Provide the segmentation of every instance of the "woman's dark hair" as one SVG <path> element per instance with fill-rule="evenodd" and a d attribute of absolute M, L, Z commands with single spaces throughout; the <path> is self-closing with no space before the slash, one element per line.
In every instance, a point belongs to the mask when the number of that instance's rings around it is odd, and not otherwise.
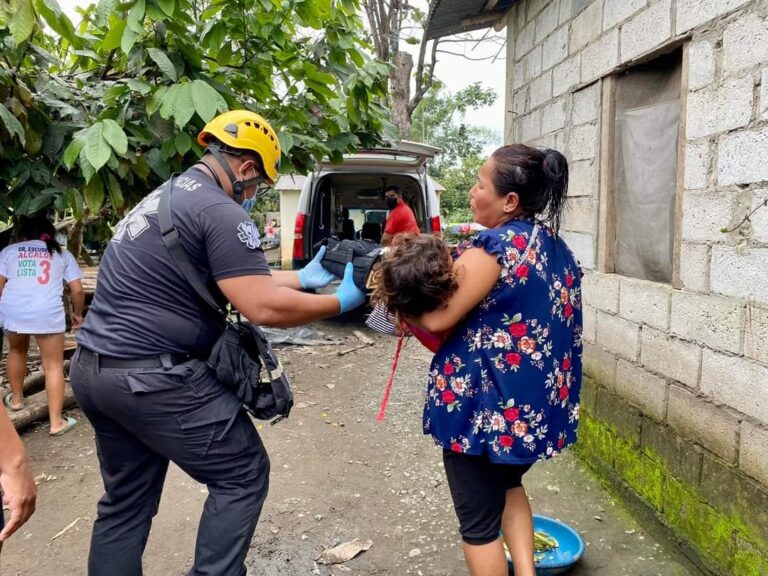
<path fill-rule="evenodd" d="M 458 287 L 448 246 L 441 239 L 429 234 L 420 235 L 403 233 L 395 236 L 390 250 L 383 255 L 381 262 L 373 277 L 374 290 L 372 298 L 383 302 L 389 311 L 400 316 L 415 318 L 442 307 Z"/>
<path fill-rule="evenodd" d="M 48 218 L 41 216 L 36 216 L 28 217 L 22 216 L 19 221 L 18 235 L 21 240 L 43 240 L 51 256 L 55 252 L 61 253 L 61 247 L 56 238 L 56 231 L 54 225 Z"/>
<path fill-rule="evenodd" d="M 561 153 L 552 149 L 539 149 L 520 144 L 501 146 L 491 156 L 494 163 L 492 180 L 498 194 L 504 196 L 511 192 L 518 193 L 520 205 L 526 216 L 539 215 L 550 224 L 555 233 L 559 232 L 560 222 L 566 200 L 568 183 L 568 162 Z"/>

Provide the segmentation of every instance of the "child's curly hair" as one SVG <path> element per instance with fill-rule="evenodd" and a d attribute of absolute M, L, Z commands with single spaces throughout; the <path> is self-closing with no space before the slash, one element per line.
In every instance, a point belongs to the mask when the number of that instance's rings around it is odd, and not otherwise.
<path fill-rule="evenodd" d="M 433 235 L 397 234 L 391 247 L 383 256 L 373 278 L 374 289 L 372 298 L 383 302 L 389 311 L 399 316 L 415 318 L 444 306 L 448 298 L 455 292 L 458 287 L 449 248 L 443 241 Z"/>

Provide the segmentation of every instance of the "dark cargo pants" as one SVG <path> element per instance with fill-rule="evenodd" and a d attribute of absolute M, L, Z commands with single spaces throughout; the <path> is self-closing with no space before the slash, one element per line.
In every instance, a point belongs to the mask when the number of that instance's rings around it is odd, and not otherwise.
<path fill-rule="evenodd" d="M 219 383 L 203 361 L 195 360 L 165 368 L 120 369 L 104 367 L 97 358 L 77 351 L 70 370 L 72 388 L 81 407 L 95 429 L 98 454 L 105 492 L 98 504 L 88 563 L 88 576 L 142 576 L 141 560 L 154 516 L 157 512 L 169 461 L 173 461 L 196 481 L 206 484 L 209 494 L 204 506 L 198 530 L 194 564 L 188 576 L 242 576 L 246 573 L 244 562 L 268 489 L 269 459 L 255 428 L 235 397 Z"/>

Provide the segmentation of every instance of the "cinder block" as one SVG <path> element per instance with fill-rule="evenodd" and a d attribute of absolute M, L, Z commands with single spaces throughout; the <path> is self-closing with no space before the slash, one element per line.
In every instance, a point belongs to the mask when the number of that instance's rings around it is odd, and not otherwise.
<path fill-rule="evenodd" d="M 515 41 L 515 52 L 516 58 L 520 58 L 530 51 L 530 49 L 534 46 L 535 34 L 535 23 L 532 22 L 527 25 L 519 29 Z"/>
<path fill-rule="evenodd" d="M 740 339 L 744 316 L 744 304 L 736 299 L 678 291 L 673 291 L 672 298 L 671 333 L 691 341 L 699 342 L 716 349 L 738 353 L 740 348 Z M 713 269 L 718 269 L 713 264 Z"/>
<path fill-rule="evenodd" d="M 540 137 L 540 138 L 531 141 L 529 145 L 540 148 L 555 148 L 555 141 L 554 134 L 549 134 Z"/>
<path fill-rule="evenodd" d="M 601 385 L 612 390 L 615 386 L 615 382 L 617 359 L 615 355 L 595 345 L 588 343 L 584 343 L 583 356 L 583 360 L 584 372 Z"/>
<path fill-rule="evenodd" d="M 712 44 L 706 40 L 702 40 L 691 43 L 688 54 L 689 60 L 689 67 L 688 86 L 691 91 L 697 90 L 708 85 L 714 80 L 715 72 L 715 54 Z"/>
<path fill-rule="evenodd" d="M 559 3 L 555 1 L 556 2 L 548 2 L 541 12 L 536 16 L 535 25 L 535 42 L 538 43 L 545 39 L 558 25 L 559 9 Z"/>
<path fill-rule="evenodd" d="M 535 21 L 536 16 L 550 3 L 550 0 L 529 0 L 527 12 L 527 17 L 528 21 Z"/>
<path fill-rule="evenodd" d="M 711 191 L 692 191 L 686 190 L 683 195 L 682 237 L 684 241 L 701 242 L 725 242 L 729 237 L 721 230 L 728 227 L 730 223 L 734 223 L 741 219 L 745 213 L 742 209 L 742 195 L 729 190 Z"/>
<path fill-rule="evenodd" d="M 563 216 L 562 225 L 562 229 L 574 232 L 592 233 L 596 233 L 597 204 L 597 200 L 592 197 L 580 197 L 576 198 L 570 198 L 566 204 Z"/>
<path fill-rule="evenodd" d="M 643 11 L 637 14 L 621 27 L 621 50 L 620 61 L 626 62 L 661 45 L 672 36 L 671 11 L 671 0 L 659 0 Z"/>
<path fill-rule="evenodd" d="M 685 289 L 705 293 L 709 292 L 710 262 L 710 246 L 703 244 L 694 244 L 683 242 L 681 246 L 680 263 L 680 278 L 682 285 Z"/>
<path fill-rule="evenodd" d="M 579 403 L 581 417 L 585 414 L 591 415 L 595 414 L 597 398 L 600 386 L 592 379 L 588 377 L 583 377 Z"/>
<path fill-rule="evenodd" d="M 563 231 L 561 235 L 575 255 L 579 262 L 580 266 L 584 269 L 595 269 L 595 238 L 591 234 Z"/>
<path fill-rule="evenodd" d="M 616 393 L 638 408 L 640 412 L 658 422 L 664 421 L 666 414 L 668 383 L 664 380 L 625 360 L 619 359 L 617 364 L 616 387 Z"/>
<path fill-rule="evenodd" d="M 750 217 L 752 232 L 752 239 L 758 242 L 768 243 L 768 205 L 765 204 L 768 199 L 768 190 L 764 189 L 753 190 L 753 196 L 750 211 L 757 209 Z"/>
<path fill-rule="evenodd" d="M 611 71 L 619 62 L 619 30 L 615 28 L 604 35 L 597 41 L 587 47 L 582 51 L 581 82 L 586 83 L 597 79 Z"/>
<path fill-rule="evenodd" d="M 583 196 L 597 196 L 599 184 L 598 181 L 598 165 L 597 160 L 585 160 L 581 161 L 569 162 L 569 173 L 568 198 Z"/>
<path fill-rule="evenodd" d="M 641 363 L 649 370 L 682 383 L 689 387 L 694 388 L 698 387 L 699 370 L 701 361 L 701 350 L 699 346 L 676 338 L 670 337 L 665 333 L 645 326 L 642 330 L 641 337 Z"/>
<path fill-rule="evenodd" d="M 768 127 L 759 130 L 743 131 L 726 135 L 720 139 L 718 157 L 718 185 L 741 184 L 746 184 L 768 180 L 768 164 L 765 160 L 768 156 Z"/>
<path fill-rule="evenodd" d="M 527 0 L 520 0 L 514 7 L 517 11 L 515 25 L 516 23 L 515 34 L 516 39 L 519 33 L 519 32 L 525 25 L 527 21 L 526 14 Z"/>
<path fill-rule="evenodd" d="M 760 118 L 763 120 L 768 119 L 768 68 L 764 68 L 761 73 L 760 103 Z"/>
<path fill-rule="evenodd" d="M 513 111 L 516 116 L 521 116 L 525 113 L 529 111 L 530 107 L 528 101 L 528 86 L 526 86 L 521 89 L 514 92 L 513 97 Z"/>
<path fill-rule="evenodd" d="M 711 290 L 716 293 L 743 298 L 754 299 L 764 304 L 768 304 L 768 248 L 743 249 L 738 247 L 724 246 L 712 246 L 712 273 L 710 283 Z"/>
<path fill-rule="evenodd" d="M 671 289 L 669 285 L 625 277 L 621 281 L 619 315 L 624 318 L 642 324 L 646 324 L 660 330 L 667 330 L 669 326 L 669 312 Z"/>
<path fill-rule="evenodd" d="M 712 154 L 710 148 L 712 144 L 708 141 L 695 142 L 686 142 L 685 147 L 685 189 L 704 189 L 707 185 L 712 166 Z"/>
<path fill-rule="evenodd" d="M 701 493 L 708 504 L 723 514 L 735 518 L 765 541 L 768 541 L 768 492 L 765 485 L 761 485 L 750 478 L 740 469 L 727 465 L 714 456 L 706 453 L 703 456 L 701 480 Z M 734 576 L 749 573 L 745 572 L 734 572 Z"/>
<path fill-rule="evenodd" d="M 730 463 L 735 463 L 737 459 L 739 421 L 734 415 L 697 396 L 688 390 L 675 386 L 670 386 L 667 417 L 670 426 L 687 438 L 699 443 L 706 448 Z"/>
<path fill-rule="evenodd" d="M 536 108 L 541 105 L 550 100 L 552 96 L 552 71 L 547 71 L 532 82 L 530 86 L 530 104 L 532 109 Z"/>
<path fill-rule="evenodd" d="M 561 98 L 552 102 L 543 109 L 542 116 L 542 125 L 541 130 L 543 134 L 547 134 L 556 130 L 562 129 L 565 125 L 566 113 L 566 98 Z"/>
<path fill-rule="evenodd" d="M 572 54 L 577 52 L 598 38 L 602 32 L 601 19 L 601 14 L 602 2 L 597 1 L 592 3 L 573 20 L 571 26 L 570 51 Z"/>
<path fill-rule="evenodd" d="M 647 5 L 647 0 L 605 0 L 603 7 L 603 30 L 606 31 L 628 18 Z"/>
<path fill-rule="evenodd" d="M 753 106 L 754 90 L 754 83 L 751 76 L 728 80 L 720 87 L 713 90 L 702 90 L 689 94 L 687 102 L 687 120 L 686 135 L 688 139 L 694 139 L 739 128 L 747 125 L 750 121 Z"/>
<path fill-rule="evenodd" d="M 600 108 L 600 92 L 598 83 L 595 83 L 572 94 L 572 110 L 571 121 L 572 125 L 578 125 L 598 120 L 598 112 Z"/>
<path fill-rule="evenodd" d="M 723 68 L 726 75 L 728 75 L 760 65 L 764 66 L 768 60 L 768 20 L 759 16 L 754 12 L 748 12 L 728 25 L 723 34 Z"/>
<path fill-rule="evenodd" d="M 533 140 L 541 135 L 541 110 L 534 110 L 521 118 L 521 137 L 524 142 L 528 142 Z"/>
<path fill-rule="evenodd" d="M 736 9 L 751 1 L 749 0 L 710 0 L 703 2 L 700 0 L 677 0 L 676 21 L 676 34 L 680 34 Z"/>
<path fill-rule="evenodd" d="M 641 443 L 641 449 L 650 455 L 660 458 L 666 465 L 673 476 L 694 486 L 698 485 L 702 467 L 702 449 L 693 442 L 684 440 L 666 425 L 658 424 L 646 418 L 642 420 Z"/>
<path fill-rule="evenodd" d="M 710 350 L 705 349 L 703 353 L 702 364 L 701 391 L 705 394 L 712 397 L 715 402 L 725 404 L 746 415 L 754 418 L 761 422 L 768 422 L 768 368 L 754 361 L 742 357 L 730 356 Z"/>
<path fill-rule="evenodd" d="M 596 337 L 597 310 L 594 307 L 584 304 L 582 310 L 583 318 L 583 336 L 585 341 L 591 343 L 596 343 Z"/>
<path fill-rule="evenodd" d="M 513 76 L 511 80 L 511 84 L 512 88 L 517 87 L 524 85 L 526 81 L 525 77 L 523 60 L 515 60 L 513 68 Z"/>
<path fill-rule="evenodd" d="M 568 153 L 567 155 L 570 161 L 589 159 L 596 158 L 598 149 L 598 126 L 595 124 L 586 124 L 581 126 L 571 128 L 569 138 Z"/>
<path fill-rule="evenodd" d="M 565 23 L 570 21 L 572 17 L 572 0 L 561 0 L 559 10 L 559 24 L 561 25 Z"/>
<path fill-rule="evenodd" d="M 640 445 L 640 434 L 641 416 L 637 409 L 632 406 L 618 395 L 608 390 L 601 389 L 598 395 L 596 405 L 596 415 L 598 419 L 606 423 L 618 431 L 621 436 L 636 446 Z"/>
<path fill-rule="evenodd" d="M 614 315 L 607 314 L 603 312 L 598 312 L 597 327 L 597 342 L 600 346 L 621 356 L 630 360 L 636 360 L 639 358 L 640 340 L 640 326 L 635 323 Z"/>
<path fill-rule="evenodd" d="M 525 82 L 529 82 L 537 78 L 541 73 L 542 50 L 542 46 L 538 45 L 523 58 L 523 65 Z"/>
<path fill-rule="evenodd" d="M 746 421 L 742 423 L 741 434 L 741 446 L 739 458 L 739 467 L 749 475 L 768 487 L 768 429 L 758 427 Z"/>
<path fill-rule="evenodd" d="M 553 68 L 553 96 L 556 97 L 561 95 L 568 91 L 573 86 L 578 83 L 580 78 L 581 54 L 577 54 Z"/>
<path fill-rule="evenodd" d="M 744 355 L 750 358 L 768 365 L 768 307 L 763 307 L 748 302 L 745 317 L 744 350 Z"/>
<path fill-rule="evenodd" d="M 563 61 L 568 55 L 568 26 L 563 26 L 546 39 L 543 44 L 542 53 L 542 69 L 546 70 Z"/>
<path fill-rule="evenodd" d="M 619 297 L 621 276 L 613 274 L 604 274 L 597 272 L 590 272 L 585 274 L 582 280 L 582 292 L 584 301 L 599 310 L 615 314 L 619 312 Z"/>

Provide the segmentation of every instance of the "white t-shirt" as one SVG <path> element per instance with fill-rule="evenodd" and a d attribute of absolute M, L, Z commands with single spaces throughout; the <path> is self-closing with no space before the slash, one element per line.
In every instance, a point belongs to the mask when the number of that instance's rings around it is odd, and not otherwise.
<path fill-rule="evenodd" d="M 65 332 L 65 317 L 62 297 L 64 284 L 82 278 L 82 274 L 75 259 L 70 252 L 63 250 L 61 254 L 54 251 L 53 256 L 49 253 L 44 240 L 32 240 L 9 245 L 0 252 L 0 275 L 7 279 L 0 300 L 0 315 L 5 330 L 22 334 L 48 334 Z"/>

